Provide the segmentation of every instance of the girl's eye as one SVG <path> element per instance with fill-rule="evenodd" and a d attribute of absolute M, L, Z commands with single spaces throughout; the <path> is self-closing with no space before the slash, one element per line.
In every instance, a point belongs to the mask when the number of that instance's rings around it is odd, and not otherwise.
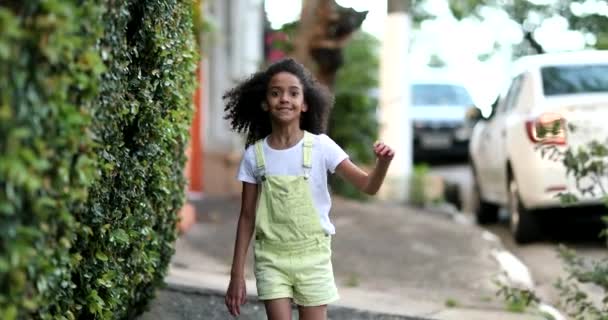
<path fill-rule="evenodd" d="M 293 97 L 297 97 L 299 94 L 299 92 L 295 91 L 291 93 L 292 98 Z"/>
<path fill-rule="evenodd" d="M 276 97 L 280 94 L 276 91 L 272 91 L 271 94 L 272 97 Z"/>

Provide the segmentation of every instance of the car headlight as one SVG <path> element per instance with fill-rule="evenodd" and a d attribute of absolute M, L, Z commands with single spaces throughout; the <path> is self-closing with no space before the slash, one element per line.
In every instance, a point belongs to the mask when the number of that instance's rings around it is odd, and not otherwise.
<path fill-rule="evenodd" d="M 425 127 L 426 126 L 424 122 L 420 121 L 414 121 L 413 123 L 413 127 L 416 129 L 420 129 Z"/>
<path fill-rule="evenodd" d="M 468 140 L 470 137 L 472 132 L 472 128 L 468 126 L 464 126 L 455 130 L 454 134 L 454 138 L 461 141 Z"/>

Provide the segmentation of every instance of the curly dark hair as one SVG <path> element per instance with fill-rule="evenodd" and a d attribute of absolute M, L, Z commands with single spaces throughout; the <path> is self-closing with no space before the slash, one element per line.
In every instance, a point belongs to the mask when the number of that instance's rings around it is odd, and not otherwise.
<path fill-rule="evenodd" d="M 261 108 L 262 101 L 266 101 L 266 95 L 271 78 L 278 73 L 283 72 L 291 73 L 299 79 L 303 87 L 304 100 L 308 108 L 307 112 L 302 113 L 300 128 L 315 134 L 325 133 L 329 112 L 334 99 L 326 87 L 319 83 L 301 64 L 290 58 L 286 58 L 271 65 L 264 71 L 257 72 L 224 94 L 223 99 L 225 103 L 225 119 L 229 120 L 231 129 L 239 133 L 246 133 L 246 147 L 265 137 L 271 133 L 271 124 L 269 114 Z"/>

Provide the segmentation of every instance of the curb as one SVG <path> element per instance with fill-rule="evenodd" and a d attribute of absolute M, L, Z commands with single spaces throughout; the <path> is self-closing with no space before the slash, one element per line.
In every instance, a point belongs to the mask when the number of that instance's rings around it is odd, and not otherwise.
<path fill-rule="evenodd" d="M 484 229 L 481 237 L 486 241 L 495 242 L 498 249 L 492 250 L 492 256 L 496 261 L 500 267 L 504 278 L 500 279 L 505 285 L 518 288 L 524 288 L 534 292 L 535 289 L 534 280 L 527 266 L 511 252 L 505 249 L 501 239 L 493 233 Z M 424 210 L 432 213 L 444 215 L 457 223 L 471 225 L 475 224 L 464 212 L 460 211 L 452 204 L 447 203 L 442 205 L 425 207 Z M 566 320 L 567 318 L 557 308 L 546 302 L 540 301 L 537 308 L 540 312 L 550 315 L 555 320 Z"/>
<path fill-rule="evenodd" d="M 510 252 L 504 249 L 502 250 L 494 250 L 491 255 L 496 259 L 502 270 L 505 277 L 503 281 L 506 285 L 517 288 L 524 288 L 534 292 L 535 288 L 533 278 L 527 267 L 523 262 Z M 537 310 L 550 316 L 555 320 L 566 320 L 567 318 L 555 307 L 541 300 L 538 304 Z M 494 237 L 499 238 L 498 237 L 492 234 Z"/>

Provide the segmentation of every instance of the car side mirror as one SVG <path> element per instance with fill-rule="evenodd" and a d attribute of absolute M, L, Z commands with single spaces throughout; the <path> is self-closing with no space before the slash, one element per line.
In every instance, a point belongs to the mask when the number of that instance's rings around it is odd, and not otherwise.
<path fill-rule="evenodd" d="M 478 122 L 479 120 L 483 120 L 484 118 L 481 111 L 478 107 L 474 106 L 471 106 L 466 112 L 466 118 L 467 122 L 474 124 Z"/>

